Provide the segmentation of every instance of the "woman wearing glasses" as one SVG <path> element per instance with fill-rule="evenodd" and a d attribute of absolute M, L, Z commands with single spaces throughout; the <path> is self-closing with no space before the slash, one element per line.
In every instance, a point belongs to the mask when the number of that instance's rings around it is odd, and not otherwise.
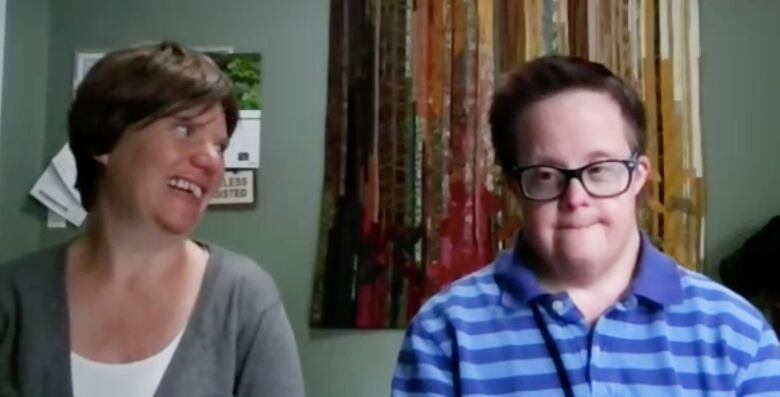
<path fill-rule="evenodd" d="M 622 395 L 629 396 L 752 395 L 780 395 L 780 345 L 759 311 L 735 294 L 701 275 L 691 273 L 660 252 L 638 229 L 637 200 L 649 175 L 650 163 L 644 152 L 646 122 L 643 105 L 634 91 L 602 65 L 571 57 L 548 56 L 529 62 L 495 95 L 491 113 L 492 138 L 498 162 L 520 200 L 524 224 L 513 250 L 498 255 L 493 264 L 458 281 L 425 304 L 410 325 L 400 353 L 392 387 L 394 396 L 446 396 L 479 395 L 526 396 Z"/>

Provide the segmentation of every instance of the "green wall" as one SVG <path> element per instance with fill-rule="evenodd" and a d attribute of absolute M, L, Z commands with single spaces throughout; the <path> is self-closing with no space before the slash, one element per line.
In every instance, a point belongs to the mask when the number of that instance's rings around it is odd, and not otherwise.
<path fill-rule="evenodd" d="M 101 50 L 165 36 L 195 46 L 233 46 L 239 51 L 261 51 L 264 60 L 262 146 L 256 209 L 247 211 L 210 211 L 197 235 L 254 257 L 274 276 L 280 286 L 298 341 L 310 397 L 364 397 L 386 396 L 393 364 L 402 335 L 400 331 L 366 332 L 308 330 L 307 317 L 316 244 L 322 176 L 327 67 L 328 0 L 234 0 L 223 2 L 200 0 L 8 0 L 0 163 L 0 261 L 60 241 L 73 234 L 73 229 L 62 231 L 43 230 L 45 211 L 25 196 L 48 160 L 65 141 L 65 114 L 69 100 L 75 50 Z M 779 69 L 780 49 L 764 39 L 780 38 L 780 1 L 754 0 L 750 3 L 727 0 L 701 1 L 703 129 L 708 215 L 706 248 L 710 265 L 740 242 L 773 214 L 780 213 L 780 174 L 776 158 L 780 143 L 780 115 L 772 94 L 780 91 L 780 78 L 772 72 Z"/>
<path fill-rule="evenodd" d="M 6 77 L 3 83 L 2 119 L 0 135 L 0 262 L 23 253 L 39 249 L 44 212 L 38 205 L 27 198 L 27 194 L 43 169 L 44 134 L 46 117 L 46 106 L 50 13 L 49 0 L 7 0 L 6 40 L 4 58 L 4 73 Z"/>
<path fill-rule="evenodd" d="M 701 78 L 702 122 L 707 202 L 706 247 L 708 272 L 714 273 L 721 258 L 740 246 L 748 236 L 766 223 L 771 216 L 780 215 L 780 103 L 777 96 L 780 91 L 780 48 L 777 43 L 780 33 L 780 1 L 772 0 L 735 1 L 731 0 L 702 0 L 701 5 Z"/>

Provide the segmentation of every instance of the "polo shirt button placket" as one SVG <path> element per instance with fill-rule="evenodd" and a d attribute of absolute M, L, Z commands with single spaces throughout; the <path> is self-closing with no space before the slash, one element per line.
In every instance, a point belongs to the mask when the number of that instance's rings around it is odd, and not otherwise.
<path fill-rule="evenodd" d="M 552 308 L 554 312 L 560 316 L 562 316 L 564 312 L 565 307 L 564 303 L 560 300 L 554 300 L 552 304 Z"/>

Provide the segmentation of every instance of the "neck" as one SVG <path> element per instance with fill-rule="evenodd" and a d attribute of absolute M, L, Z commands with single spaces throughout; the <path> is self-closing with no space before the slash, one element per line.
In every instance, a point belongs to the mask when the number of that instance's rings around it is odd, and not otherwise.
<path fill-rule="evenodd" d="M 101 274 L 111 280 L 120 281 L 134 279 L 142 275 L 151 275 L 170 270 L 172 265 L 184 263 L 199 251 L 194 243 L 181 236 L 174 236 L 150 229 L 151 228 L 105 216 L 99 210 L 89 216 L 86 231 L 74 244 L 73 253 L 81 270 Z"/>
<path fill-rule="evenodd" d="M 629 286 L 634 274 L 641 242 L 640 234 L 636 232 L 629 238 L 624 248 L 611 263 L 606 266 L 594 266 L 567 264 L 546 267 L 540 278 L 543 287 L 551 292 L 566 292 L 574 302 L 585 318 L 586 322 L 592 325 L 599 316 L 607 309 L 618 302 Z"/>

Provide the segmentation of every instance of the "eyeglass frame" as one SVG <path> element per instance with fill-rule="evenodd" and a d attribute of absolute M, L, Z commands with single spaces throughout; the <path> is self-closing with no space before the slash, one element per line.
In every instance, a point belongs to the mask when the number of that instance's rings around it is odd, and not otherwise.
<path fill-rule="evenodd" d="M 577 179 L 583 188 L 590 197 L 597 198 L 611 198 L 619 196 L 625 193 L 629 188 L 633 180 L 633 175 L 639 163 L 640 154 L 635 152 L 631 156 L 629 160 L 609 159 L 596 161 L 575 169 L 567 169 L 554 166 L 539 164 L 521 167 L 517 166 L 513 167 L 512 174 L 519 186 L 522 196 L 527 200 L 539 202 L 555 201 L 564 196 L 571 184 L 571 179 Z M 583 172 L 590 167 L 605 163 L 619 163 L 625 166 L 629 172 L 628 179 L 624 188 L 620 191 L 614 194 L 606 195 L 597 195 L 592 193 L 588 188 L 582 178 Z M 522 174 L 527 171 L 536 168 L 549 168 L 554 169 L 563 175 L 565 179 L 565 183 L 564 187 L 558 195 L 551 198 L 542 199 L 532 198 L 526 192 L 522 180 Z"/>

